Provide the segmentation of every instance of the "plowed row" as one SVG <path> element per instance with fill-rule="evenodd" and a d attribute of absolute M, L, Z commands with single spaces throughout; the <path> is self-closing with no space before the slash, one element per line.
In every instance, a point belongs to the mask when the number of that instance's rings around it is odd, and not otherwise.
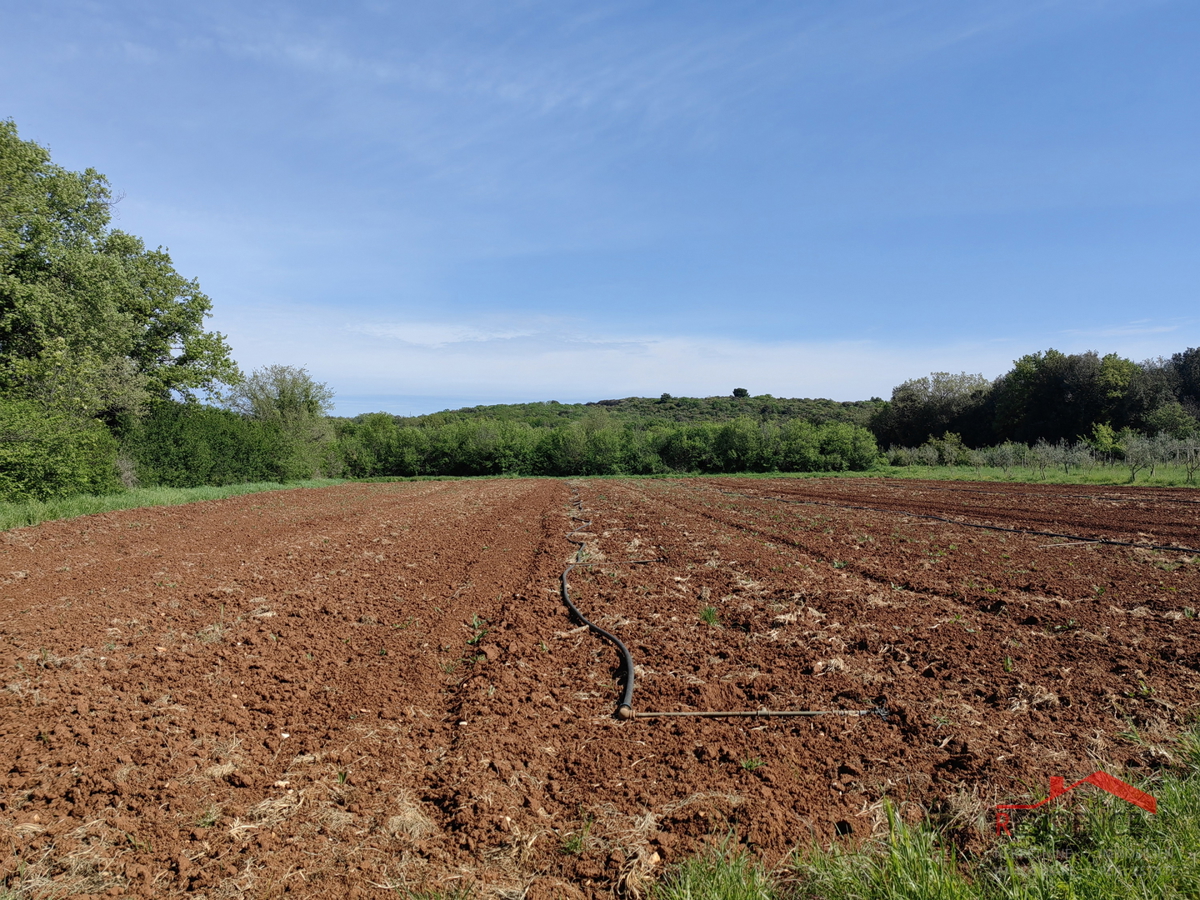
<path fill-rule="evenodd" d="M 41 894 L 351 897 L 471 887 L 480 895 L 538 898 L 636 892 L 673 862 L 732 832 L 773 864 L 798 845 L 863 837 L 879 827 L 885 795 L 915 816 L 920 805 L 986 828 L 992 804 L 1017 800 L 1050 777 L 1153 767 L 1163 756 L 1157 748 L 1193 714 L 1200 689 L 1200 556 L 1150 549 L 1154 545 L 1200 546 L 1200 508 L 1189 493 L 852 481 L 714 479 L 646 482 L 518 480 L 357 485 L 101 515 L 6 533 L 0 546 L 0 825 L 3 884 Z M 888 708 L 888 718 L 614 719 L 621 677 L 615 652 L 567 617 L 557 580 L 575 549 L 563 536 L 584 521 L 584 566 L 571 572 L 571 594 L 586 614 L 627 642 L 636 661 L 636 711 Z M 967 522 L 1066 533 L 1075 540 L 969 528 Z M 1103 536 L 1136 546 L 1083 543 Z"/>

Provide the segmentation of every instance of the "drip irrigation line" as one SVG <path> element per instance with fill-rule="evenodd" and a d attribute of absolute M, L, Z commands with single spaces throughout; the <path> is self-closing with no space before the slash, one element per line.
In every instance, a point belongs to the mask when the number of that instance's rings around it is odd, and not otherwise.
<path fill-rule="evenodd" d="M 811 505 L 842 509 L 880 512 L 943 522 L 959 526 L 1010 533 L 1038 536 L 1063 538 L 1082 543 L 1090 543 L 1174 552 L 1200 553 L 1200 549 L 1175 545 L 1146 544 L 1113 539 L 1085 538 L 1078 535 L 969 522 L 931 514 L 919 513 L 902 510 L 810 500 L 787 499 L 765 495 L 753 495 L 719 489 L 722 494 L 749 499 L 761 500 L 800 505 Z"/>
<path fill-rule="evenodd" d="M 577 545 L 576 560 L 567 566 L 561 575 L 561 595 L 565 604 L 574 616 L 592 631 L 615 646 L 621 656 L 625 677 L 625 685 L 616 712 L 616 718 L 626 720 L 633 717 L 632 701 L 635 679 L 632 655 L 624 643 L 615 635 L 596 624 L 586 617 L 571 600 L 568 582 L 568 575 L 575 567 L 589 565 L 578 559 L 586 542 L 575 538 L 576 534 L 593 523 L 588 521 L 573 529 L 567 536 L 568 541 Z M 573 502 L 577 509 L 582 513 L 582 502 L 577 492 Z"/>
<path fill-rule="evenodd" d="M 609 564 L 605 563 L 589 563 L 578 561 L 586 542 L 575 538 L 576 534 L 591 525 L 592 521 L 585 521 L 567 534 L 567 541 L 577 545 L 576 560 L 567 565 L 561 576 L 561 597 L 575 618 L 580 621 L 591 631 L 613 644 L 621 655 L 625 678 L 625 685 L 614 716 L 619 719 L 678 717 L 713 718 L 749 718 L 826 716 L 859 717 L 874 715 L 886 721 L 889 714 L 885 706 L 881 705 L 869 710 L 768 710 L 764 709 L 749 711 L 648 711 L 634 712 L 632 702 L 635 681 L 632 655 L 626 645 L 615 635 L 589 620 L 572 601 L 569 590 L 568 576 L 574 568 Z M 661 558 L 625 561 L 625 564 L 642 564 L 666 561 Z M 582 501 L 579 497 L 577 489 L 573 489 L 575 495 L 571 502 L 582 515 Z"/>
<path fill-rule="evenodd" d="M 633 718 L 686 717 L 709 718 L 727 718 L 744 717 L 748 718 L 771 717 L 804 717 L 823 716 L 862 717 L 874 715 L 886 721 L 890 713 L 884 705 L 867 710 L 768 710 L 764 709 L 747 711 L 641 711 L 632 713 Z"/>
<path fill-rule="evenodd" d="M 1148 499 L 1152 499 L 1156 502 L 1196 505 L 1200 505 L 1200 501 L 1178 498 L 1156 496 L 1151 498 L 1125 497 L 1071 493 L 1060 493 L 1049 492 L 1040 495 L 1051 499 L 1063 497 L 1074 499 L 1085 499 L 1112 502 L 1131 502 L 1144 503 Z M 1008 490 L 989 490 L 978 488 L 948 488 L 924 486 L 909 489 L 945 493 L 974 493 L 994 496 L 1013 497 L 1015 492 Z M 906 486 L 898 483 L 907 480 L 882 478 L 876 483 L 884 487 L 899 489 Z M 1155 490 L 1164 490 L 1164 488 L 1151 488 Z"/>

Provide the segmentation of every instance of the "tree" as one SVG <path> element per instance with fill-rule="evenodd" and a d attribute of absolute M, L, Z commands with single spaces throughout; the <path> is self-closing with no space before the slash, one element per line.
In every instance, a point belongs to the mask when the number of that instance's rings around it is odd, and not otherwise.
<path fill-rule="evenodd" d="M 336 465 L 333 454 L 334 430 L 326 415 L 332 411 L 334 393 L 326 384 L 314 381 L 305 368 L 285 365 L 271 365 L 257 369 L 233 388 L 224 401 L 229 408 L 245 416 L 277 427 L 286 439 L 285 461 L 283 465 L 284 477 L 290 479 L 315 477 L 322 474 L 331 474 Z"/>
<path fill-rule="evenodd" d="M 147 401 L 176 394 L 191 399 L 197 391 L 212 391 L 239 381 L 240 373 L 221 334 L 203 330 L 212 303 L 195 282 L 176 273 L 166 249 L 148 250 L 139 238 L 110 227 L 113 196 L 106 178 L 92 169 L 73 173 L 53 164 L 45 148 L 20 138 L 13 121 L 0 121 L 0 395 L 41 402 L 54 409 L 87 418 L 141 409 Z"/>
<path fill-rule="evenodd" d="M 893 389 L 891 402 L 877 413 L 873 422 L 873 429 L 881 440 L 914 447 L 932 436 L 952 431 L 966 437 L 966 443 L 986 443 L 990 433 L 990 425 L 980 413 L 986 409 L 992 385 L 982 374 L 935 372 L 929 376 L 906 381 Z"/>
<path fill-rule="evenodd" d="M 1200 418 L 1200 348 L 1190 348 L 1183 352 L 1172 355 L 1171 364 L 1174 369 L 1178 383 L 1178 390 L 1179 400 L 1193 417 Z"/>
<path fill-rule="evenodd" d="M 745 398 L 749 397 L 749 393 L 748 389 L 739 387 L 733 390 L 732 395 L 735 398 Z"/>

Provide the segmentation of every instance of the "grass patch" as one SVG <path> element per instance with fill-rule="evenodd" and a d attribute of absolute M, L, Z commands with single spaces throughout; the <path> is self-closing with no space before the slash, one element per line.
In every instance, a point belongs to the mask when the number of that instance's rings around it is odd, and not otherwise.
<path fill-rule="evenodd" d="M 780 889 L 780 883 L 762 868 L 760 864 L 745 850 L 735 847 L 731 838 L 726 838 L 722 843 L 705 854 L 686 861 L 677 867 L 650 891 L 651 900 L 746 900 L 773 900 L 788 893 Z"/>
<path fill-rule="evenodd" d="M 1158 812 L 1155 816 L 1107 794 L 1086 787 L 1060 801 L 1014 821 L 1014 836 L 998 840 L 983 854 L 962 854 L 930 820 L 908 826 L 891 806 L 887 807 L 888 830 L 885 837 L 861 844 L 836 842 L 829 848 L 814 845 L 771 873 L 729 837 L 714 849 L 673 868 L 651 892 L 652 900 L 887 900 L 1196 900 L 1200 897 L 1200 727 L 1183 734 L 1172 748 L 1174 767 L 1137 784 L 1157 798 Z"/>
<path fill-rule="evenodd" d="M 340 479 L 320 479 L 285 483 L 265 482 L 234 485 L 190 488 L 173 488 L 161 487 L 132 489 L 121 493 L 104 495 L 81 495 L 55 500 L 0 503 L 0 531 L 35 525 L 42 522 L 120 510 L 159 506 L 173 506 L 202 501 L 223 499 L 246 494 L 302 488 L 318 488 L 347 483 Z"/>

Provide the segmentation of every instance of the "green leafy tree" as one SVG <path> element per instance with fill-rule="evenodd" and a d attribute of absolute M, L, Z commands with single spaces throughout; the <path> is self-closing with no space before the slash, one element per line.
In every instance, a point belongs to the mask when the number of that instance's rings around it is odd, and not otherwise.
<path fill-rule="evenodd" d="M 981 374 L 934 372 L 930 376 L 908 380 L 893 389 L 891 402 L 876 413 L 872 427 L 882 440 L 913 447 L 931 436 L 952 431 L 966 436 L 966 441 L 986 443 L 990 435 L 990 424 L 987 406 L 992 388 L 991 382 Z"/>
<path fill-rule="evenodd" d="M 0 122 L 0 395 L 42 402 L 49 407 L 87 418 L 143 408 L 147 401 L 176 393 L 186 398 L 239 381 L 240 375 L 222 334 L 203 330 L 212 304 L 196 282 L 177 274 L 165 249 L 148 250 L 139 238 L 110 227 L 113 196 L 106 178 L 92 169 L 73 173 L 53 164 L 45 148 L 20 138 L 13 121 Z"/>
<path fill-rule="evenodd" d="M 327 414 L 332 410 L 334 393 L 326 384 L 314 381 L 305 368 L 285 365 L 271 365 L 257 369 L 233 388 L 225 399 L 226 406 L 252 419 L 278 427 L 286 439 L 281 465 L 283 477 L 288 480 L 334 474 L 340 466 L 335 453 L 334 430 Z"/>

